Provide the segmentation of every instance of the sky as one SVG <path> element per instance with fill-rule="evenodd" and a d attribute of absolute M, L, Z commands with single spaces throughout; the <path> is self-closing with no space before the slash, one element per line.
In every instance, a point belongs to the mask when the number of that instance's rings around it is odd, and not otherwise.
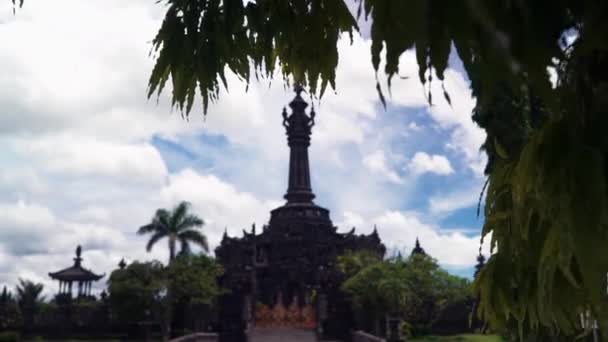
<path fill-rule="evenodd" d="M 230 236 L 242 236 L 242 230 L 267 223 L 270 210 L 282 205 L 287 185 L 288 149 L 280 111 L 295 96 L 279 79 L 253 81 L 248 88 L 234 76 L 229 76 L 229 91 L 222 90 L 219 101 L 211 105 L 205 118 L 199 105 L 186 120 L 170 107 L 169 91 L 149 101 L 146 97 L 147 82 L 154 62 L 150 43 L 162 21 L 165 7 L 150 0 L 30 0 L 14 15 L 9 1 L 0 2 L 0 166 L 0 286 L 14 287 L 19 277 L 43 283 L 48 295 L 58 290 L 47 274 L 72 265 L 76 245 L 83 245 L 83 266 L 107 276 L 93 288 L 98 293 L 120 260 L 168 260 L 168 249 L 163 240 L 148 254 L 145 249 L 146 237 L 136 235 L 137 228 L 149 222 L 157 208 L 171 208 L 183 200 L 191 202 L 193 212 L 205 220 L 204 231 L 214 249 L 226 228 Z M 452 273 L 471 277 L 480 243 L 482 220 L 476 213 L 486 159 L 479 149 L 486 135 L 470 118 L 475 103 L 457 57 L 453 54 L 444 85 L 451 98 L 451 106 L 443 98 L 440 82 L 432 83 L 435 102 L 429 107 L 423 86 L 419 83 L 414 53 L 405 53 L 400 60 L 400 79 L 394 80 L 386 110 L 377 96 L 368 39 L 356 35 L 353 44 L 346 37 L 340 41 L 336 91 L 329 90 L 322 99 L 306 99 L 314 103 L 317 114 L 310 150 L 311 176 L 317 204 L 330 209 L 333 222 L 341 232 L 356 227 L 357 233 L 368 234 L 376 227 L 388 250 L 409 253 L 417 237 L 427 252 Z"/>

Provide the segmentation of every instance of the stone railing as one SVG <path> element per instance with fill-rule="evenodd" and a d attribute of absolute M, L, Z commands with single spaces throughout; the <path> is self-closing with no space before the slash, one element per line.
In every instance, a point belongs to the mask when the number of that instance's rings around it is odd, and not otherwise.
<path fill-rule="evenodd" d="M 352 335 L 352 341 L 355 342 L 386 342 L 386 340 L 382 338 L 366 333 L 362 331 L 354 331 Z"/>
<path fill-rule="evenodd" d="M 215 342 L 219 341 L 219 338 L 217 333 L 196 333 L 194 334 L 188 335 L 173 339 L 168 342 Z"/>

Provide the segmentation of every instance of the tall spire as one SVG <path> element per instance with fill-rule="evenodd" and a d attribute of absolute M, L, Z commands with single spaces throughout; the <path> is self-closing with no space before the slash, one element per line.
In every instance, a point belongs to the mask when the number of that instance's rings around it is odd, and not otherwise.
<path fill-rule="evenodd" d="M 305 110 L 308 105 L 301 96 L 303 89 L 301 85 L 296 85 L 294 89 L 296 95 L 289 105 L 291 109 L 292 113 L 288 116 L 286 109 L 283 109 L 283 125 L 286 129 L 288 144 L 290 148 L 289 180 L 287 192 L 284 196 L 288 204 L 297 203 L 311 203 L 315 196 L 311 187 L 308 148 L 310 145 L 310 140 L 311 130 L 315 123 L 314 121 L 315 115 L 314 109 L 310 111 L 310 116 L 306 114 Z"/>
<path fill-rule="evenodd" d="M 78 267 L 81 265 L 82 259 L 81 255 L 82 251 L 82 248 L 79 244 L 76 249 L 76 257 L 73 259 L 75 263 L 75 266 Z"/>
<path fill-rule="evenodd" d="M 421 246 L 418 237 L 416 239 L 415 246 L 412 251 L 411 254 L 412 255 L 418 254 L 419 255 L 426 255 L 426 253 L 422 247 Z"/>

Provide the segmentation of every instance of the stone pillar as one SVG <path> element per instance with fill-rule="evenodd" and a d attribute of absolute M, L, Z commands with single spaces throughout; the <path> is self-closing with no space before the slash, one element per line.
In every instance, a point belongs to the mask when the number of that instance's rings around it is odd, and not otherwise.
<path fill-rule="evenodd" d="M 289 203 L 311 203 L 315 196 L 312 191 L 310 177 L 310 171 L 308 153 L 308 149 L 310 142 L 311 128 L 313 127 L 315 114 L 313 109 L 309 116 L 304 112 L 308 104 L 301 98 L 302 87 L 296 86 L 296 96 L 289 105 L 293 111 L 289 116 L 284 108 L 283 114 L 283 126 L 285 127 L 288 138 L 288 145 L 290 149 L 289 175 L 288 190 L 284 197 Z"/>

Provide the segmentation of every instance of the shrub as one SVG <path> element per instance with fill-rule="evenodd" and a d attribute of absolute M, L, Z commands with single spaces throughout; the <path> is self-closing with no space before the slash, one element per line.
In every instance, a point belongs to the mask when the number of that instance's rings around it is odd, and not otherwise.
<path fill-rule="evenodd" d="M 17 342 L 21 341 L 20 334 L 17 332 L 12 331 L 9 331 L 5 332 L 0 332 L 0 342 Z"/>

